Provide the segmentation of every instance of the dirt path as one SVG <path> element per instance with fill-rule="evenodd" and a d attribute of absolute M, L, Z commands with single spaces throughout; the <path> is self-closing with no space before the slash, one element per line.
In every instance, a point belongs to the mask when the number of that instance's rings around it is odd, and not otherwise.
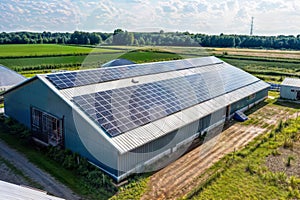
<path fill-rule="evenodd" d="M 175 199 L 183 196 L 193 189 L 202 180 L 196 179 L 202 174 L 211 166 L 226 154 L 231 152 L 244 146 L 257 136 L 265 132 L 269 128 L 265 124 L 271 125 L 279 121 L 279 119 L 286 116 L 289 111 L 281 110 L 277 107 L 268 105 L 253 113 L 250 117 L 259 118 L 259 123 L 252 125 L 244 125 L 237 123 L 231 126 L 220 134 L 220 135 L 212 140 L 207 142 L 186 154 L 160 171 L 151 176 L 147 191 L 142 198 L 143 200 L 152 199 Z M 278 113 L 280 114 L 273 114 Z"/>
<path fill-rule="evenodd" d="M 44 187 L 44 190 L 53 195 L 70 200 L 75 200 L 81 198 L 76 195 L 68 188 L 67 187 L 56 180 L 51 176 L 47 173 L 36 167 L 36 166 L 29 162 L 27 158 L 15 150 L 11 148 L 2 141 L 0 139 L 0 156 L 12 163 L 14 166 L 20 170 L 31 179 L 39 184 Z"/>

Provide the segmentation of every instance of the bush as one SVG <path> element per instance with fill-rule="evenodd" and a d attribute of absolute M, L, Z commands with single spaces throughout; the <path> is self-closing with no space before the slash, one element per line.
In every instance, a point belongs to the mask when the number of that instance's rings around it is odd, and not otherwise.
<path fill-rule="evenodd" d="M 254 165 L 253 165 L 248 161 L 246 166 L 245 171 L 250 173 L 251 174 L 255 174 L 256 172 Z"/>
<path fill-rule="evenodd" d="M 271 154 L 274 156 L 278 156 L 282 154 L 277 150 L 279 149 L 274 149 L 276 150 L 273 150 Z"/>
<path fill-rule="evenodd" d="M 263 174 L 262 173 L 262 178 L 266 181 L 272 183 L 274 185 L 282 184 L 286 184 L 288 181 L 287 182 L 287 177 L 285 173 L 283 172 L 279 172 L 275 173 L 271 172 L 267 172 Z"/>
<path fill-rule="evenodd" d="M 277 133 L 281 132 L 284 126 L 283 122 L 281 119 L 278 125 L 275 130 L 275 133 Z"/>
<path fill-rule="evenodd" d="M 285 136 L 283 147 L 286 149 L 291 149 L 292 151 L 293 147 L 293 142 L 290 138 L 286 137 Z"/>
<path fill-rule="evenodd" d="M 76 174 L 81 177 L 84 181 L 84 183 L 83 183 L 86 187 L 90 189 L 95 190 L 103 188 L 106 190 L 113 192 L 117 190 L 117 188 L 112 184 L 112 180 L 109 176 L 105 174 L 99 169 L 92 165 L 84 158 L 79 155 L 79 154 L 71 152 L 70 150 L 65 150 L 59 149 L 55 147 L 48 147 L 47 152 L 47 156 L 51 159 L 57 162 L 62 165 L 66 169 L 75 171 Z"/>
<path fill-rule="evenodd" d="M 286 166 L 289 167 L 291 166 L 291 161 L 295 159 L 294 158 L 293 156 L 288 156 Z"/>

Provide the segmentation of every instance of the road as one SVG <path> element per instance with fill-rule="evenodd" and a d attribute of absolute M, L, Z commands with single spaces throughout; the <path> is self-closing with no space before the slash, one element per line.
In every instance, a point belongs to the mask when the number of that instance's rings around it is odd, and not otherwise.
<path fill-rule="evenodd" d="M 45 191 L 58 197 L 64 198 L 70 200 L 76 200 L 81 198 L 75 194 L 68 188 L 67 187 L 56 180 L 50 175 L 37 167 L 28 161 L 28 159 L 23 155 L 10 147 L 2 141 L 0 139 L 0 157 L 2 157 L 7 160 L 20 170 L 27 176 L 34 181 L 42 186 Z"/>

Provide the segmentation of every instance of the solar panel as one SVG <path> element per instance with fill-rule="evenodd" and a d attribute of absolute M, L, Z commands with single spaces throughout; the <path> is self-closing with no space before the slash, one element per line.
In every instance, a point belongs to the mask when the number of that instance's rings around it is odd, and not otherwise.
<path fill-rule="evenodd" d="M 160 81 L 121 88 L 73 97 L 73 100 L 89 117 L 97 123 L 112 137 L 174 113 L 215 97 L 232 91 L 258 81 L 258 79 L 240 70 L 230 67 L 226 67 L 214 72 L 213 76 L 209 75 L 210 71 L 200 74 L 194 74 L 183 77 L 179 77 Z M 213 84 L 214 88 L 209 87 Z"/>
<path fill-rule="evenodd" d="M 145 75 L 160 73 L 171 71 L 179 70 L 198 67 L 202 66 L 213 65 L 223 63 L 215 61 L 216 62 L 212 63 L 211 59 L 205 58 L 195 58 L 197 59 L 184 60 L 180 60 L 168 62 L 143 64 L 144 65 L 135 65 L 137 64 L 130 65 L 111 68 L 102 68 L 95 70 L 72 72 L 52 74 L 46 75 L 47 79 L 51 81 L 58 89 L 64 89 L 74 87 L 104 82 L 108 81 L 121 79 Z"/>

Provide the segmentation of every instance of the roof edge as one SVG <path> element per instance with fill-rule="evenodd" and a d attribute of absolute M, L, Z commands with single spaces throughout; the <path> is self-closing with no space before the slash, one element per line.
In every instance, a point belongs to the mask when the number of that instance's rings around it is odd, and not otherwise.
<path fill-rule="evenodd" d="M 37 79 L 41 79 L 37 76 L 39 75 L 35 75 L 34 77 L 27 79 L 24 81 L 12 87 L 5 91 L 2 95 L 4 95 L 11 92 L 12 91 L 20 87 L 33 81 Z"/>

